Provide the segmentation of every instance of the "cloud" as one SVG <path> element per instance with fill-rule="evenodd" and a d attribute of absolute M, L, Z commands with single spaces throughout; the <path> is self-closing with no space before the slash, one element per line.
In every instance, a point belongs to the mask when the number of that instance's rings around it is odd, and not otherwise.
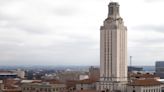
<path fill-rule="evenodd" d="M 65 64 L 65 65 L 69 64 L 73 64 L 78 65 L 80 61 L 81 62 L 89 62 L 87 64 L 91 64 L 96 61 L 97 63 L 99 59 L 98 57 L 99 55 L 98 48 L 95 48 L 94 45 L 95 44 L 94 41 L 87 39 L 77 39 L 76 37 L 76 40 L 71 42 L 67 41 L 63 42 L 58 42 L 54 41 L 54 43 L 50 45 L 41 45 L 41 43 L 35 46 L 31 45 L 27 45 L 27 43 L 24 44 L 26 45 L 11 44 L 11 43 L 9 44 L 1 45 L 1 48 L 3 48 L 0 53 L 1 55 L 0 61 L 1 60 L 2 62 L 0 63 L 4 63 L 4 62 L 9 64 L 13 62 L 19 62 L 19 64 L 32 64 L 33 60 L 34 61 L 37 62 L 43 62 L 39 64 L 43 64 L 47 65 L 50 63 L 46 63 L 47 61 L 50 62 L 55 65 Z M 56 62 L 60 62 L 61 63 L 58 63 Z M 33 64 L 37 64 L 35 63 L 33 63 Z M 47 43 L 42 43 L 45 44 Z M 83 64 L 84 65 L 85 65 L 85 63 Z M 73 39 L 72 37 L 71 39 Z M 96 59 L 95 57 L 96 55 Z"/>
<path fill-rule="evenodd" d="M 163 0 L 143 0 L 148 3 L 157 2 L 163 2 Z"/>
<path fill-rule="evenodd" d="M 131 29 L 135 30 L 146 31 L 152 31 L 157 32 L 164 33 L 164 25 L 138 25 L 140 26 L 136 26 Z"/>
<path fill-rule="evenodd" d="M 107 15 L 108 9 L 109 0 L 104 1 L 100 0 L 0 0 L 0 60 L 1 64 L 6 64 L 10 65 L 15 64 L 52 64 L 56 65 L 65 64 L 90 65 L 95 64 L 99 64 L 99 28 L 102 24 Z M 128 26 L 129 53 L 138 58 L 139 62 L 145 61 L 147 65 L 150 60 L 152 65 L 154 61 L 153 57 L 163 53 L 160 52 L 160 48 L 161 50 L 163 45 L 162 41 L 163 39 L 162 24 L 163 12 L 154 10 L 160 10 L 163 5 L 159 6 L 158 4 L 154 5 L 154 3 L 148 4 L 143 3 L 143 1 L 139 0 L 127 0 L 123 1 L 119 0 L 120 2 L 121 16 L 125 21 L 127 28 Z M 153 21 L 152 25 L 148 25 L 148 24 Z M 137 60 L 135 64 L 139 64 Z M 159 58 L 163 58 L 160 55 Z M 152 50 L 149 48 L 154 48 Z M 151 11 L 155 11 L 154 13 Z M 153 53 L 157 53 L 156 55 Z M 142 26 L 135 26 L 140 25 Z"/>
<path fill-rule="evenodd" d="M 66 16 L 64 17 L 73 16 L 75 14 L 77 14 L 79 12 L 76 8 L 78 7 L 67 6 L 63 6 L 63 8 L 59 7 L 54 9 L 54 14 L 57 16 Z"/>

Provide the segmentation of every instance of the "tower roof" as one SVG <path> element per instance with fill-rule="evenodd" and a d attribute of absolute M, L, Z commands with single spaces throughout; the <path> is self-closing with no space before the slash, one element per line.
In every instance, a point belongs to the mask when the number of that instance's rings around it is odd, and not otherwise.
<path fill-rule="evenodd" d="M 109 5 L 119 6 L 119 3 L 117 2 L 110 2 Z"/>
<path fill-rule="evenodd" d="M 117 2 L 110 2 L 108 6 L 108 17 L 116 18 L 120 17 L 119 14 L 119 3 Z"/>

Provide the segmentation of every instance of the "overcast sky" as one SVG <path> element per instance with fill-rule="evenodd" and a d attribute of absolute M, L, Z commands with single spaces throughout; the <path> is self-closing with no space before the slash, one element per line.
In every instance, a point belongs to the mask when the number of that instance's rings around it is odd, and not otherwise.
<path fill-rule="evenodd" d="M 107 6 L 111 0 L 0 0 L 0 65 L 99 65 L 99 32 L 100 27 L 107 16 L 108 7 Z M 128 57 L 133 55 L 133 65 L 154 65 L 155 61 L 160 60 L 164 60 L 164 11 L 163 13 L 164 5 L 164 0 L 112 0 L 114 1 L 118 1 L 120 5 L 120 14 L 124 21 L 128 29 Z"/>

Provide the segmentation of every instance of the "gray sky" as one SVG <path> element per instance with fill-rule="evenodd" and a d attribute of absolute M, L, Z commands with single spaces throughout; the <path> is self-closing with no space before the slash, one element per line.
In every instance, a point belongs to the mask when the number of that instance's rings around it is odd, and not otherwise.
<path fill-rule="evenodd" d="M 103 23 L 104 19 L 107 17 L 108 5 L 110 0 L 0 0 L 0 65 L 99 65 L 99 31 L 100 27 Z M 128 28 L 128 54 L 133 56 L 133 65 L 154 65 L 155 60 L 164 60 L 164 22 L 163 18 L 164 0 L 112 0 L 115 1 L 119 1 L 120 5 L 121 16 L 124 20 L 125 24 Z"/>

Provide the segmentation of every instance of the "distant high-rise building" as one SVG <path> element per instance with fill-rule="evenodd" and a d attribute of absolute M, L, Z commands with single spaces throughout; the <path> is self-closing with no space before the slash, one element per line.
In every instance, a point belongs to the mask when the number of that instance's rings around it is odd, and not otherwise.
<path fill-rule="evenodd" d="M 164 61 L 157 61 L 155 65 L 155 74 L 161 78 L 163 79 L 164 77 Z"/>
<path fill-rule="evenodd" d="M 110 2 L 108 8 L 108 16 L 106 20 L 105 18 L 104 24 L 100 29 L 100 80 L 97 85 L 97 90 L 102 91 L 100 92 L 118 91 L 124 92 L 126 91 L 127 75 L 127 28 L 124 24 L 123 20 L 120 16 L 119 11 L 119 4 L 116 2 Z"/>

